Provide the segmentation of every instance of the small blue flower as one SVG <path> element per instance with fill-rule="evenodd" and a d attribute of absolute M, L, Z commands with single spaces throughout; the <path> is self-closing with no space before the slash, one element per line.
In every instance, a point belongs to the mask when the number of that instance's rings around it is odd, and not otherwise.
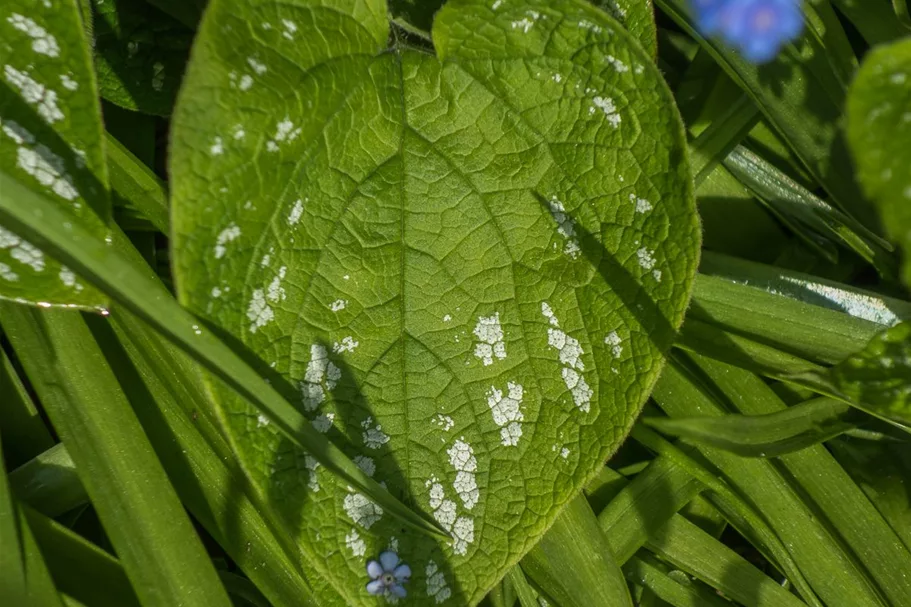
<path fill-rule="evenodd" d="M 407 593 L 403 585 L 408 582 L 411 575 L 411 568 L 406 564 L 401 562 L 396 552 L 386 551 L 379 555 L 379 560 L 369 560 L 366 569 L 371 581 L 366 584 L 367 592 L 374 596 L 389 595 L 404 599 Z"/>
<path fill-rule="evenodd" d="M 719 35 L 728 43 L 738 48 L 749 61 L 756 63 L 764 63 L 773 59 L 783 45 L 797 38 L 803 30 L 803 17 L 799 0 L 691 0 L 698 29 L 705 35 Z"/>

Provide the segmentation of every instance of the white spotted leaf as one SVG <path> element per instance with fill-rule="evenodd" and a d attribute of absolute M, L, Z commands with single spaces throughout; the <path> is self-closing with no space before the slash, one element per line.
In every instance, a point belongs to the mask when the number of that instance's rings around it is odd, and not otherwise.
<path fill-rule="evenodd" d="M 0 8 L 0 166 L 25 186 L 56 201 L 71 219 L 102 239 L 107 233 L 106 221 L 110 214 L 106 169 L 102 139 L 102 124 L 90 54 L 76 0 L 5 0 Z M 0 297 L 44 306 L 103 307 L 107 300 L 96 289 L 84 283 L 70 270 L 45 254 L 27 240 L 0 225 Z"/>
<path fill-rule="evenodd" d="M 653 58 L 657 57 L 657 30 L 654 11 L 653 0 L 592 0 L 593 4 L 607 11 L 619 21 L 632 33 L 643 47 Z"/>
<path fill-rule="evenodd" d="M 905 283 L 911 287 L 911 265 L 907 256 L 911 250 L 911 144 L 911 38 L 872 50 L 867 56 L 850 88 L 847 106 L 847 135 L 857 168 L 858 178 L 866 193 L 877 204 L 887 233 L 904 249 L 905 259 L 903 274 Z"/>
<path fill-rule="evenodd" d="M 328 604 L 373 605 L 386 602 L 368 595 L 365 562 L 392 548 L 413 572 L 403 605 L 473 605 L 534 545 L 566 504 L 619 446 L 652 387 L 688 302 L 700 241 L 682 125 L 660 74 L 635 40 L 604 12 L 579 1 L 451 1 L 437 14 L 432 33 L 437 54 L 390 47 L 386 4 L 377 0 L 344 2 L 212 0 L 204 17 L 174 116 L 171 164 L 175 277 L 181 302 L 251 348 L 309 418 L 365 470 L 408 504 L 432 516 L 454 536 L 448 544 L 407 532 L 387 513 L 334 479 L 309 456 L 290 447 L 253 408 L 214 385 L 213 397 L 256 490 L 281 514 L 315 579 L 315 590 Z"/>

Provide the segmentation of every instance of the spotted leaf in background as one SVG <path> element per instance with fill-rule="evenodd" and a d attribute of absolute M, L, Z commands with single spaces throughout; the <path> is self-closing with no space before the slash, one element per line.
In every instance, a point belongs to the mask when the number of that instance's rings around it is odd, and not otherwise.
<path fill-rule="evenodd" d="M 0 8 L 0 165 L 23 184 L 55 200 L 71 215 L 72 219 L 101 237 L 105 236 L 110 207 L 107 189 L 107 176 L 102 145 L 102 126 L 90 56 L 78 7 L 73 0 L 8 0 Z M 69 269 L 47 256 L 33 244 L 0 226 L 0 297 L 44 305 L 63 305 L 96 309 L 105 305 L 105 298 L 93 288 L 85 284 Z"/>

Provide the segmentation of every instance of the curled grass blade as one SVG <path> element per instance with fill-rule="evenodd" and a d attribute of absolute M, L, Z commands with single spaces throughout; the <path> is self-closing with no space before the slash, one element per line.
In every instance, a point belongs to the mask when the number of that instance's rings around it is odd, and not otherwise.
<path fill-rule="evenodd" d="M 657 417 L 642 419 L 643 423 L 666 434 L 682 438 L 692 442 L 723 449 L 745 457 L 773 457 L 801 450 L 809 446 L 821 443 L 856 427 L 848 414 L 854 410 L 850 405 L 827 397 L 823 397 L 805 402 L 778 412 L 759 415 L 745 415 L 731 414 L 718 417 L 666 418 Z"/>

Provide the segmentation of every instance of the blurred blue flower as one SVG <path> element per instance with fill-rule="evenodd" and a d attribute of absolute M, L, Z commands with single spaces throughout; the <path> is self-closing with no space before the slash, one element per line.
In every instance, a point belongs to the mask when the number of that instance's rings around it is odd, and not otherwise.
<path fill-rule="evenodd" d="M 803 30 L 803 16 L 799 0 L 690 0 L 693 7 L 697 26 L 703 35 L 720 35 L 726 42 L 739 49 L 747 60 L 756 63 L 764 63 L 773 59 L 783 45 L 797 38 Z"/>
<path fill-rule="evenodd" d="M 387 551 L 379 554 L 379 560 L 369 560 L 366 569 L 371 581 L 367 583 L 366 588 L 369 594 L 376 596 L 391 595 L 398 598 L 404 598 L 407 593 L 403 583 L 408 582 L 411 575 L 411 568 L 406 564 L 401 562 L 396 552 Z"/>

